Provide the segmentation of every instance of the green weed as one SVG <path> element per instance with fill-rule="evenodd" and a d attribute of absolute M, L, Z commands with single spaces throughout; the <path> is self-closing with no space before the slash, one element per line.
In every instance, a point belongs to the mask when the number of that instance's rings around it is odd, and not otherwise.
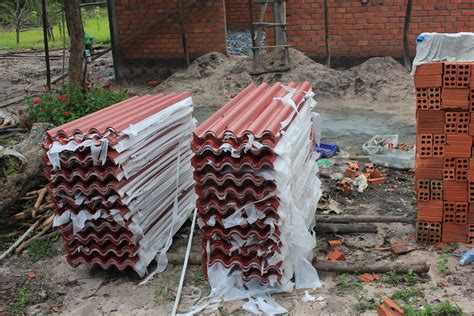
<path fill-rule="evenodd" d="M 424 297 L 424 293 L 422 289 L 420 288 L 407 288 L 409 289 L 404 289 L 395 291 L 392 295 L 392 298 L 397 301 L 402 302 L 406 304 L 410 304 L 414 302 L 419 300 L 419 299 Z"/>
<path fill-rule="evenodd" d="M 459 306 L 446 300 L 441 302 L 434 306 L 427 302 L 426 301 L 421 309 L 417 310 L 411 305 L 405 306 L 405 316 L 461 316 L 466 315 Z"/>
<path fill-rule="evenodd" d="M 391 285 L 395 286 L 399 284 L 400 282 L 399 276 L 398 276 L 396 272 L 393 271 L 389 271 L 382 276 L 382 281 Z"/>
<path fill-rule="evenodd" d="M 359 313 L 363 313 L 366 311 L 371 310 L 375 310 L 380 303 L 380 301 L 373 298 L 367 299 L 367 298 L 363 296 L 360 296 L 356 299 L 358 299 L 358 302 L 355 307 L 356 309 Z"/>
<path fill-rule="evenodd" d="M 32 242 L 32 243 L 29 247 L 29 253 L 30 257 L 34 262 L 45 259 L 54 257 L 57 253 L 57 249 L 54 246 L 54 242 L 51 240 L 36 240 Z"/>
<path fill-rule="evenodd" d="M 439 272 L 445 272 L 448 268 L 448 260 L 450 256 L 449 254 L 442 254 L 436 264 L 436 267 Z"/>
<path fill-rule="evenodd" d="M 10 311 L 12 315 L 20 315 L 24 314 L 24 312 L 29 302 L 29 289 L 26 287 L 22 287 L 16 292 L 15 293 L 12 299 L 12 303 L 10 307 Z"/>
<path fill-rule="evenodd" d="M 163 287 L 163 288 L 156 289 L 154 295 L 156 301 L 159 302 L 163 301 L 172 300 L 174 297 L 174 295 L 171 290 L 167 287 Z"/>
<path fill-rule="evenodd" d="M 362 284 L 358 283 L 354 276 L 344 273 L 339 275 L 338 275 L 337 279 L 336 290 L 338 294 L 345 294 L 353 292 L 362 289 Z"/>
<path fill-rule="evenodd" d="M 404 276 L 404 281 L 406 285 L 411 286 L 415 285 L 416 284 L 418 280 L 418 276 L 416 272 L 413 271 L 413 269 L 408 269 L 408 270 Z"/>

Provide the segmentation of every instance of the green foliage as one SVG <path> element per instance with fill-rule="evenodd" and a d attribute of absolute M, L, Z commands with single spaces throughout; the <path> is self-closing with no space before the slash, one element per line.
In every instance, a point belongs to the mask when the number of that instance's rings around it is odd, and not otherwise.
<path fill-rule="evenodd" d="M 389 271 L 382 276 L 382 281 L 391 285 L 397 286 L 400 282 L 399 278 L 396 272 L 392 271 Z"/>
<path fill-rule="evenodd" d="M 392 271 L 385 273 L 382 277 L 382 281 L 389 284 L 393 286 L 397 286 L 401 284 L 407 285 L 408 286 L 412 286 L 416 284 L 418 282 L 419 278 L 416 272 L 415 272 L 411 269 L 410 269 L 402 276 L 403 275 L 398 275 L 396 272 Z"/>
<path fill-rule="evenodd" d="M 459 306 L 448 301 L 449 300 L 445 300 L 434 306 L 425 301 L 422 309 L 416 310 L 413 306 L 409 305 L 405 307 L 405 316 L 461 316 L 466 315 Z"/>
<path fill-rule="evenodd" d="M 413 269 L 408 269 L 408 270 L 404 276 L 404 281 L 406 285 L 411 286 L 415 285 L 416 284 L 418 280 L 418 276 L 416 272 L 413 271 Z"/>
<path fill-rule="evenodd" d="M 442 254 L 436 264 L 436 267 L 439 272 L 445 272 L 448 268 L 448 260 L 450 256 L 449 254 Z"/>
<path fill-rule="evenodd" d="M 404 289 L 395 291 L 392 295 L 392 297 L 394 300 L 408 304 L 412 303 L 424 297 L 424 293 L 422 289 L 420 288 L 407 288 L 409 289 Z"/>
<path fill-rule="evenodd" d="M 166 287 L 161 287 L 157 289 L 156 289 L 154 294 L 155 298 L 156 301 L 159 302 L 163 301 L 172 300 L 174 297 L 174 295 L 170 288 Z"/>
<path fill-rule="evenodd" d="M 29 302 L 29 290 L 27 287 L 23 287 L 16 291 L 12 299 L 12 303 L 10 307 L 10 313 L 13 315 L 20 315 L 24 314 L 24 312 Z"/>
<path fill-rule="evenodd" d="M 0 30 L 0 47 L 4 46 L 8 48 L 33 48 L 42 49 L 44 45 L 42 28 L 39 24 L 37 28 L 25 30 L 21 32 L 19 45 L 16 44 L 16 34 L 14 28 L 9 28 L 4 30 Z M 83 16 L 84 27 L 84 31 L 94 38 L 94 42 L 97 46 L 98 43 L 106 43 L 110 42 L 110 34 L 108 16 L 105 8 L 100 8 L 100 14 L 90 16 L 87 14 Z M 49 42 L 50 48 L 59 48 L 63 45 L 62 40 L 60 22 L 61 24 L 61 14 L 51 15 L 50 16 L 51 21 L 52 19 L 54 40 Z M 32 20 L 41 20 L 41 10 L 34 9 L 29 15 Z M 66 30 L 66 43 L 69 43 L 69 37 Z M 51 12 L 53 6 L 50 3 L 49 8 Z M 3 15 L 0 11 L 0 22 Z"/>
<path fill-rule="evenodd" d="M 51 240 L 36 240 L 31 243 L 31 244 L 28 249 L 29 249 L 29 254 L 31 258 L 34 262 L 45 259 L 54 257 L 57 253 L 57 249 L 54 246 L 54 242 Z"/>
<path fill-rule="evenodd" d="M 95 88 L 85 94 L 79 88 L 67 88 L 58 93 L 54 92 L 46 92 L 39 98 L 33 99 L 27 111 L 28 115 L 28 119 L 34 122 L 45 122 L 58 126 L 119 102 L 127 98 L 128 95 L 126 90 L 115 91 L 110 89 L 99 88 Z"/>
<path fill-rule="evenodd" d="M 362 288 L 362 284 L 358 283 L 355 277 L 346 273 L 345 273 L 338 275 L 337 279 L 336 290 L 338 294 L 345 294 L 360 290 Z"/>
<path fill-rule="evenodd" d="M 357 296 L 358 302 L 355 307 L 358 313 L 363 313 L 369 310 L 375 310 L 380 303 L 380 301 L 374 298 L 367 299 L 367 298 L 363 296 L 359 296 L 358 298 Z"/>

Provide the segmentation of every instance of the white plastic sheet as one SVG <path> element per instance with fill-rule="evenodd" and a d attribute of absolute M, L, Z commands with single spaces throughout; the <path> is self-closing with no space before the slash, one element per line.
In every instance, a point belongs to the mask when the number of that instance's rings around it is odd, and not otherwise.
<path fill-rule="evenodd" d="M 417 41 L 417 51 L 413 62 L 412 73 L 414 76 L 417 66 L 426 63 L 446 61 L 444 62 L 470 62 L 474 60 L 474 33 L 466 32 L 462 32 L 460 33 L 451 34 L 443 33 L 423 33 L 418 36 Z"/>

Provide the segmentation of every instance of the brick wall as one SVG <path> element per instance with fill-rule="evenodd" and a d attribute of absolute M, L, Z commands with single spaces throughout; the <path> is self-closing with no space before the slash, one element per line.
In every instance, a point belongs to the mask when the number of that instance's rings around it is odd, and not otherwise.
<path fill-rule="evenodd" d="M 179 63 L 184 61 L 181 33 L 178 14 L 172 15 L 131 40 L 127 41 L 130 36 L 150 23 L 162 19 L 177 9 L 177 0 L 116 0 L 115 5 L 120 63 L 125 66 L 136 67 L 140 64 L 149 64 L 157 60 L 162 62 Z M 185 28 L 187 37 L 188 49 L 191 58 L 196 58 L 211 51 L 226 52 L 226 28 L 224 0 L 199 0 L 190 6 L 186 7 L 190 0 L 183 0 Z M 147 69 L 142 69 L 145 74 Z"/>
<path fill-rule="evenodd" d="M 403 28 L 406 5 L 406 0 L 369 0 L 367 4 L 362 4 L 360 0 L 328 0 L 328 9 L 330 41 L 333 56 L 340 57 L 402 56 L 403 46 Z M 410 32 L 411 54 L 415 55 L 415 42 L 416 36 L 423 32 L 449 32 L 474 31 L 474 0 L 454 0 L 450 1 L 428 0 L 414 0 Z M 287 2 L 287 16 L 289 41 L 296 48 L 314 57 L 325 57 L 325 48 L 324 9 L 322 0 L 296 0 Z M 242 18 L 233 12 L 239 12 L 239 6 L 243 17 L 248 18 L 248 1 L 242 0 L 227 0 L 227 8 L 233 13 L 227 12 L 227 22 L 229 26 L 246 28 L 241 22 Z"/>

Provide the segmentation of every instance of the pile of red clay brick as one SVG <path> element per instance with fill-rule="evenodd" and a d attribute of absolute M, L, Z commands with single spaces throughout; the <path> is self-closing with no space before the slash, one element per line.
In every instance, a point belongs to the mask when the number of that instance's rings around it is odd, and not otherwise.
<path fill-rule="evenodd" d="M 415 182 L 418 204 L 417 240 L 421 242 L 436 243 L 474 243 L 474 163 L 473 148 L 474 126 L 474 63 L 446 63 L 438 62 L 420 65 L 417 69 L 415 76 L 416 97 L 417 109 L 416 115 L 417 123 L 417 154 Z"/>

